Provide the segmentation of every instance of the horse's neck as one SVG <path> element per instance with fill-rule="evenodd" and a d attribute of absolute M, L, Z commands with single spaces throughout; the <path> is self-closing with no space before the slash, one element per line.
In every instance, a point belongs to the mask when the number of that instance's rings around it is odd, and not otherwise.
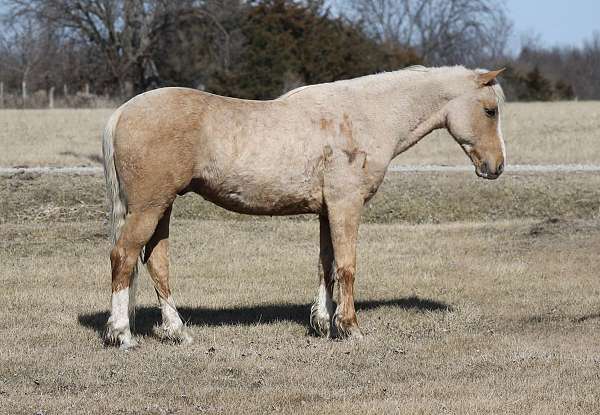
<path fill-rule="evenodd" d="M 394 152 L 388 158 L 392 159 L 415 144 L 432 131 L 442 127 L 443 120 L 439 119 L 442 108 L 452 99 L 459 94 L 460 89 L 450 79 L 445 80 L 437 74 L 422 73 L 412 77 L 406 77 L 398 76 L 398 79 L 392 79 L 382 80 L 382 85 L 366 85 L 369 96 L 368 105 L 374 105 L 378 115 L 376 122 L 379 128 L 385 129 L 386 133 L 381 138 L 390 142 L 385 147 Z"/>

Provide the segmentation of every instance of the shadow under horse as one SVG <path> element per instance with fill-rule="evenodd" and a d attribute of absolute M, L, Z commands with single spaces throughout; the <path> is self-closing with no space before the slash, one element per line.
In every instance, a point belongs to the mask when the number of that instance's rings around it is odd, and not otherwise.
<path fill-rule="evenodd" d="M 201 326 L 270 324 L 285 321 L 291 322 L 305 326 L 310 334 L 314 334 L 311 329 L 307 316 L 307 310 L 310 309 L 310 304 L 261 304 L 256 306 L 234 307 L 220 309 L 200 307 L 179 307 L 179 311 L 182 318 L 188 325 Z M 384 307 L 391 307 L 408 310 L 415 310 L 420 312 L 429 311 L 453 311 L 452 307 L 444 303 L 429 299 L 424 299 L 414 296 L 403 298 L 379 300 L 356 301 L 357 310 L 372 310 Z M 146 336 L 152 334 L 154 326 L 160 324 L 161 320 L 160 310 L 155 307 L 144 306 L 137 309 L 135 315 L 135 333 Z M 107 310 L 80 314 L 77 319 L 82 326 L 93 329 L 101 336 L 104 334 L 107 319 L 109 314 Z"/>

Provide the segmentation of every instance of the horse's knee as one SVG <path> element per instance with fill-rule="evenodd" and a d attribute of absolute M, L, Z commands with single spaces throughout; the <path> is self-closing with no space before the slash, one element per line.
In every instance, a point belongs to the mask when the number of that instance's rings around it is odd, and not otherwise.
<path fill-rule="evenodd" d="M 336 279 L 339 283 L 347 286 L 351 286 L 354 284 L 355 276 L 355 266 L 341 266 L 336 269 Z"/>
<path fill-rule="evenodd" d="M 129 250 L 125 248 L 121 243 L 117 243 L 111 251 L 110 256 L 113 274 L 117 273 L 122 270 L 133 265 L 137 262 L 137 253 L 134 252 L 134 250 Z"/>
<path fill-rule="evenodd" d="M 122 266 L 123 261 L 125 257 L 125 251 L 122 247 L 117 244 L 115 244 L 110 253 L 110 257 L 113 276 L 114 279 L 115 274 Z"/>
<path fill-rule="evenodd" d="M 125 265 L 126 253 L 123 247 L 118 244 L 116 244 L 111 251 L 110 256 L 112 272 L 112 291 L 115 292 L 119 290 L 128 286 L 128 281 L 126 285 L 122 278 L 124 265 Z"/>
<path fill-rule="evenodd" d="M 115 292 L 125 288 L 129 287 L 132 273 L 137 262 L 137 255 L 127 251 L 123 246 L 117 243 L 111 251 L 110 255 L 112 271 L 112 291 Z"/>

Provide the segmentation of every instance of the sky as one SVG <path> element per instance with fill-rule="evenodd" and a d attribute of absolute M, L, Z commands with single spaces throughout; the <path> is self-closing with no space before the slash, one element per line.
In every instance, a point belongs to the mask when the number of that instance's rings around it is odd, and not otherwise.
<path fill-rule="evenodd" d="M 585 38 L 590 38 L 594 31 L 600 32 L 600 0 L 505 0 L 508 9 L 509 17 L 513 20 L 515 33 L 513 43 L 515 47 L 519 47 L 521 34 L 538 35 L 543 46 L 568 45 L 580 46 Z"/>

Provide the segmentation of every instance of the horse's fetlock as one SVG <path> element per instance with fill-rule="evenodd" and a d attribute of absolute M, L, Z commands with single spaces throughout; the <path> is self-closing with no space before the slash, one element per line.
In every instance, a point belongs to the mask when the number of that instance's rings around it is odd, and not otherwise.
<path fill-rule="evenodd" d="M 175 344 L 181 344 L 185 345 L 193 343 L 193 338 L 189 332 L 188 327 L 183 323 L 176 325 L 168 325 L 163 322 L 163 324 L 154 326 L 153 331 L 156 336 L 163 341 L 171 342 Z"/>
<path fill-rule="evenodd" d="M 362 333 L 360 329 L 355 315 L 348 317 L 336 312 L 333 321 L 333 325 L 335 329 L 335 334 L 337 338 L 358 337 L 356 338 L 362 337 Z"/>
<path fill-rule="evenodd" d="M 314 331 L 317 335 L 325 337 L 329 336 L 330 332 L 331 324 L 331 319 L 329 311 L 328 312 L 327 307 L 319 302 L 319 298 L 317 297 L 311 308 L 310 319 L 310 325 Z"/>
<path fill-rule="evenodd" d="M 111 316 L 108 321 L 104 335 L 104 343 L 107 345 L 117 346 L 121 349 L 126 350 L 139 346 L 137 342 L 133 337 L 130 330 L 128 320 L 116 320 Z"/>

